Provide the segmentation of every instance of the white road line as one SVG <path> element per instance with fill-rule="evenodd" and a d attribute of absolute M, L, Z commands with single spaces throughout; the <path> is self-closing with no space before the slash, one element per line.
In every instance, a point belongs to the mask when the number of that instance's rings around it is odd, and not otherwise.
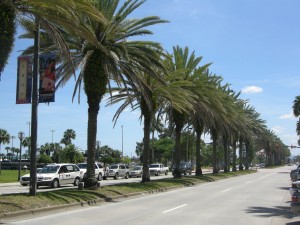
<path fill-rule="evenodd" d="M 223 190 L 222 193 L 225 192 L 229 191 L 233 188 L 228 188 L 230 189 Z"/>
<path fill-rule="evenodd" d="M 173 208 L 169 210 L 164 211 L 163 213 L 169 213 L 167 212 L 173 211 L 180 208 L 187 206 L 187 204 L 183 204 L 183 205 Z"/>

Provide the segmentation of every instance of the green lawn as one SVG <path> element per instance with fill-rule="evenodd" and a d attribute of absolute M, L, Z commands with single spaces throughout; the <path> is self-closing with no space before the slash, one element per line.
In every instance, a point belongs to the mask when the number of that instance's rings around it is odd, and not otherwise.
<path fill-rule="evenodd" d="M 35 196 L 29 196 L 29 194 L 20 194 L 2 195 L 0 202 L 0 218 L 2 213 L 14 212 L 24 210 L 36 209 L 44 207 L 74 203 L 100 199 L 107 200 L 114 196 L 128 195 L 132 193 L 151 192 L 166 190 L 169 188 L 184 187 L 207 182 L 211 182 L 232 177 L 257 172 L 255 171 L 239 171 L 235 172 L 214 174 L 207 174 L 198 177 L 194 176 L 184 176 L 180 179 L 168 178 L 152 181 L 148 183 L 131 183 L 101 187 L 100 189 L 96 190 L 63 189 L 52 190 L 47 192 L 40 192 Z M 14 177 L 13 181 L 16 181 L 17 175 L 17 171 L 11 171 L 10 175 Z M 4 174 L 10 174 L 7 172 L 2 171 L 4 178 Z"/>
<path fill-rule="evenodd" d="M 0 179 L 0 183 L 5 183 L 18 182 L 18 170 L 1 170 Z M 21 170 L 21 175 L 22 177 L 25 173 L 26 174 L 30 173 L 30 171 L 25 171 Z"/>

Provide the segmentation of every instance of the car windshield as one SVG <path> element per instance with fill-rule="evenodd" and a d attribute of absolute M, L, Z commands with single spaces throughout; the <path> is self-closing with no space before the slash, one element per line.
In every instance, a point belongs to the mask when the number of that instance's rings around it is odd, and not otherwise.
<path fill-rule="evenodd" d="M 135 168 L 134 166 L 134 170 L 141 170 L 143 168 L 140 166 L 136 166 Z"/>
<path fill-rule="evenodd" d="M 150 168 L 156 168 L 160 166 L 157 164 L 152 164 L 151 163 Z"/>
<path fill-rule="evenodd" d="M 78 167 L 81 169 L 87 169 L 87 164 L 78 164 Z"/>
<path fill-rule="evenodd" d="M 56 173 L 59 168 L 59 166 L 46 166 L 44 167 L 43 167 L 41 171 L 38 173 Z"/>
<path fill-rule="evenodd" d="M 112 165 L 111 164 L 110 169 L 118 169 L 118 165 Z"/>

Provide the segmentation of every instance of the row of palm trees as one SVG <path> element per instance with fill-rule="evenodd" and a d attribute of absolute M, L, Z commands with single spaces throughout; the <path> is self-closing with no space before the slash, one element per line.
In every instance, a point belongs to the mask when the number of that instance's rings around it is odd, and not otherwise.
<path fill-rule="evenodd" d="M 196 175 L 202 175 L 201 165 L 200 142 L 202 134 L 210 133 L 213 143 L 213 160 L 214 172 L 218 172 L 216 162 L 216 151 L 217 141 L 221 139 L 224 146 L 225 173 L 229 169 L 228 157 L 229 147 L 242 152 L 244 148 L 248 153 L 254 145 L 258 149 L 265 149 L 268 155 L 269 162 L 279 161 L 284 152 L 284 144 L 272 131 L 268 130 L 259 113 L 244 100 L 239 98 L 239 94 L 232 90 L 229 84 L 223 82 L 222 77 L 212 73 L 209 69 L 210 64 L 200 65 L 202 57 L 198 57 L 186 47 L 174 46 L 172 52 L 166 52 L 158 42 L 141 40 L 140 36 L 153 34 L 147 27 L 168 22 L 155 16 L 150 16 L 139 19 L 130 18 L 131 14 L 143 4 L 144 0 L 105 0 L 55 1 L 55 5 L 50 1 L 15 1 L 1 0 L 0 3 L 9 6 L 14 13 L 23 12 L 28 18 L 22 16 L 20 22 L 27 31 L 22 38 L 33 38 L 36 33 L 36 27 L 31 18 L 39 19 L 41 39 L 41 51 L 46 52 L 52 51 L 59 55 L 60 65 L 57 70 L 57 87 L 63 87 L 70 79 L 74 75 L 76 79 L 73 100 L 77 93 L 80 100 L 80 92 L 82 87 L 87 97 L 88 109 L 87 145 L 88 153 L 87 180 L 84 185 L 90 187 L 96 184 L 94 167 L 96 147 L 97 121 L 101 103 L 105 95 L 109 95 L 107 105 L 120 104 L 120 107 L 115 114 L 114 119 L 115 123 L 122 112 L 129 106 L 134 110 L 140 110 L 144 126 L 143 173 L 142 182 L 150 181 L 148 170 L 149 160 L 150 132 L 154 130 L 158 120 L 164 120 L 172 130 L 175 138 L 175 165 L 179 165 L 181 160 L 181 151 L 180 147 L 181 133 L 186 127 L 192 127 L 197 136 L 196 147 Z M 33 47 L 29 47 L 23 54 L 33 54 Z M 181 177 L 179 169 L 175 167 L 175 177 Z"/>

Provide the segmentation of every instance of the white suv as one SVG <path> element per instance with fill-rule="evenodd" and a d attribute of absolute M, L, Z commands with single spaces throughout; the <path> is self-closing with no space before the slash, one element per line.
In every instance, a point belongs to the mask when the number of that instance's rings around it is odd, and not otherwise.
<path fill-rule="evenodd" d="M 130 175 L 130 169 L 128 165 L 124 164 L 114 164 L 109 167 L 109 171 L 107 172 L 106 173 L 104 179 L 106 179 L 108 177 L 113 177 L 114 179 L 118 179 L 120 177 L 125 177 L 123 178 L 128 179 Z"/>
<path fill-rule="evenodd" d="M 95 163 L 95 178 L 100 181 L 101 181 L 104 175 L 104 169 L 101 163 Z M 81 163 L 77 164 L 77 165 L 83 173 L 83 178 L 85 178 L 87 169 L 87 163 Z"/>
<path fill-rule="evenodd" d="M 37 187 L 42 186 L 49 186 L 55 188 L 60 187 L 58 186 L 68 184 L 72 184 L 77 187 L 79 183 L 83 176 L 83 173 L 76 164 L 51 164 L 44 166 L 41 171 L 37 174 Z"/>

